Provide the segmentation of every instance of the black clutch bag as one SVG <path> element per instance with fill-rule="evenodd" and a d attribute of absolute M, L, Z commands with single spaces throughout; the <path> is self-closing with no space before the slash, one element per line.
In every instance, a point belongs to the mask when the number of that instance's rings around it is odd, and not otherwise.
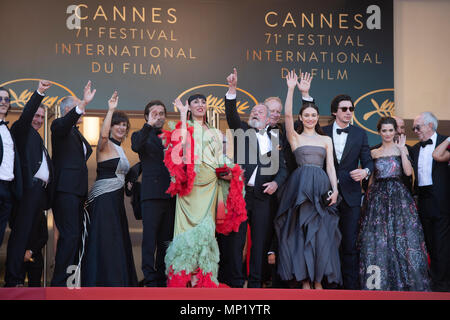
<path fill-rule="evenodd" d="M 326 192 L 327 193 L 322 194 L 319 201 L 322 206 L 325 207 L 329 206 L 330 202 L 331 204 L 331 199 L 328 200 L 328 199 L 333 193 L 333 191 L 331 189 Z"/>

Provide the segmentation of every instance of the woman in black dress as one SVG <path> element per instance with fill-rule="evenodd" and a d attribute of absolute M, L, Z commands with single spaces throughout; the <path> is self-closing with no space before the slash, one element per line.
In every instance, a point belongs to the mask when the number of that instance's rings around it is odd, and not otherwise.
<path fill-rule="evenodd" d="M 83 239 L 81 274 L 81 286 L 111 286 L 115 287 L 132 286 L 137 286 L 137 277 L 134 263 L 126 213 L 124 203 L 124 190 L 125 176 L 129 169 L 129 163 L 120 144 L 126 138 L 130 125 L 127 115 L 123 112 L 117 111 L 118 95 L 116 91 L 108 102 L 109 108 L 102 127 L 97 149 L 97 178 L 89 193 L 85 214 L 86 235 Z"/>
<path fill-rule="evenodd" d="M 398 142 L 394 141 L 397 125 L 396 120 L 390 117 L 384 117 L 379 120 L 377 128 L 382 140 L 382 145 L 378 148 L 371 151 L 375 167 L 374 174 L 371 178 L 367 198 L 367 203 L 362 217 L 359 237 L 360 255 L 360 274 L 361 288 L 367 290 L 426 291 L 430 291 L 430 281 L 428 268 L 427 255 L 422 227 L 414 201 L 410 193 L 401 180 L 403 173 L 408 176 L 412 175 L 413 170 L 405 143 L 406 137 L 401 135 Z"/>

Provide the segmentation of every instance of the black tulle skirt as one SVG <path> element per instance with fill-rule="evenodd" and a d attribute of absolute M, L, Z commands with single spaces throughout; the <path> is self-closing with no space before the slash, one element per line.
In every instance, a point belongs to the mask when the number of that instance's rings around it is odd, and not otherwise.
<path fill-rule="evenodd" d="M 137 286 L 137 276 L 133 256 L 127 218 L 124 203 L 124 188 L 115 191 L 103 194 L 97 197 L 87 206 L 90 222 L 87 227 L 87 234 L 81 268 L 81 286 L 105 286 L 118 287 Z"/>

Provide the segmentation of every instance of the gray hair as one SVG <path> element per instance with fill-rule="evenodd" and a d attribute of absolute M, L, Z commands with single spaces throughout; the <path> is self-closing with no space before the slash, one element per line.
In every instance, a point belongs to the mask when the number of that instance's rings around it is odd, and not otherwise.
<path fill-rule="evenodd" d="M 422 112 L 421 114 L 424 124 L 425 125 L 429 125 L 427 124 L 432 123 L 432 127 L 433 131 L 437 131 L 438 125 L 438 121 L 436 117 L 433 113 L 429 112 Z"/>
<path fill-rule="evenodd" d="M 72 96 L 67 96 L 63 98 L 60 103 L 60 108 L 61 116 L 64 116 L 65 114 L 65 109 L 67 108 L 71 108 L 73 107 L 74 97 Z"/>

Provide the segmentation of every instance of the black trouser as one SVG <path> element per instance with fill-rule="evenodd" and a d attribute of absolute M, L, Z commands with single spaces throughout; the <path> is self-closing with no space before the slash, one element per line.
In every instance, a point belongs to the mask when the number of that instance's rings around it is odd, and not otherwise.
<path fill-rule="evenodd" d="M 72 265 L 78 265 L 79 251 L 81 241 L 84 198 L 74 194 L 60 192 L 56 192 L 53 211 L 55 222 L 59 232 L 59 237 L 57 243 L 57 249 L 55 259 L 55 267 L 51 285 L 54 286 L 66 286 L 67 279 L 71 274 L 67 272 L 67 268 Z"/>
<path fill-rule="evenodd" d="M 359 228 L 359 221 L 361 213 L 361 209 L 359 206 L 355 207 L 350 207 L 343 198 L 338 208 L 339 212 L 339 226 L 342 236 L 340 249 L 341 261 L 341 266 L 343 278 L 343 284 L 345 289 L 353 290 L 357 290 L 360 288 L 359 279 L 359 252 L 357 248 L 357 243 Z"/>
<path fill-rule="evenodd" d="M 419 187 L 419 216 L 423 227 L 426 245 L 431 261 L 431 266 L 432 289 L 435 291 L 450 291 L 450 218 L 448 212 L 448 208 L 439 208 L 438 202 L 432 191 L 432 186 Z"/>
<path fill-rule="evenodd" d="M 24 190 L 24 193 L 13 218 L 11 226 L 11 233 L 8 242 L 5 278 L 6 286 L 11 287 L 9 286 L 23 285 L 25 277 L 24 257 L 29 241 L 33 226 L 36 225 L 36 220 L 40 219 L 39 215 L 43 215 L 43 208 L 45 204 L 46 195 L 46 191 L 42 184 L 43 183 L 35 182 L 31 188 Z"/>
<path fill-rule="evenodd" d="M 245 243 L 247 231 L 247 221 L 241 223 L 238 232 L 234 232 L 234 231 L 227 235 L 219 234 L 217 236 L 220 254 L 219 270 L 218 278 L 219 282 L 227 284 L 231 287 L 242 288 L 245 281 L 243 263 L 243 251 Z"/>
<path fill-rule="evenodd" d="M 0 245 L 1 247 L 4 236 L 5 231 L 8 221 L 10 217 L 13 206 L 13 198 L 11 188 L 12 183 L 8 181 L 0 180 Z"/>
<path fill-rule="evenodd" d="M 41 285 L 41 281 L 44 265 L 44 261 L 43 256 L 41 251 L 37 252 L 33 252 L 33 256 L 32 256 L 34 261 L 29 261 L 24 263 L 25 268 L 25 272 L 28 278 L 28 286 L 31 287 L 40 287 Z"/>
<path fill-rule="evenodd" d="M 166 286 L 165 266 L 164 259 L 169 242 L 173 239 L 175 208 L 176 201 L 174 197 L 170 199 L 155 199 L 142 201 L 142 217 L 143 227 L 142 250 L 142 269 L 144 276 L 144 284 L 147 286 L 155 286 L 162 287 Z"/>
<path fill-rule="evenodd" d="M 250 272 L 248 280 L 248 288 L 260 288 L 262 280 L 264 260 L 267 259 L 267 254 L 272 237 L 273 229 L 273 218 L 271 202 L 271 198 L 260 199 L 255 196 L 253 188 L 246 187 L 246 192 L 245 199 L 251 238 L 250 263 Z M 238 233 L 232 233 L 227 236 L 221 236 L 221 260 L 223 256 L 224 260 L 222 267 L 224 275 L 218 279 L 222 279 L 229 285 L 235 287 L 243 287 L 244 277 L 242 273 L 242 255 L 246 237 L 247 222 L 243 222 L 240 227 Z"/>

